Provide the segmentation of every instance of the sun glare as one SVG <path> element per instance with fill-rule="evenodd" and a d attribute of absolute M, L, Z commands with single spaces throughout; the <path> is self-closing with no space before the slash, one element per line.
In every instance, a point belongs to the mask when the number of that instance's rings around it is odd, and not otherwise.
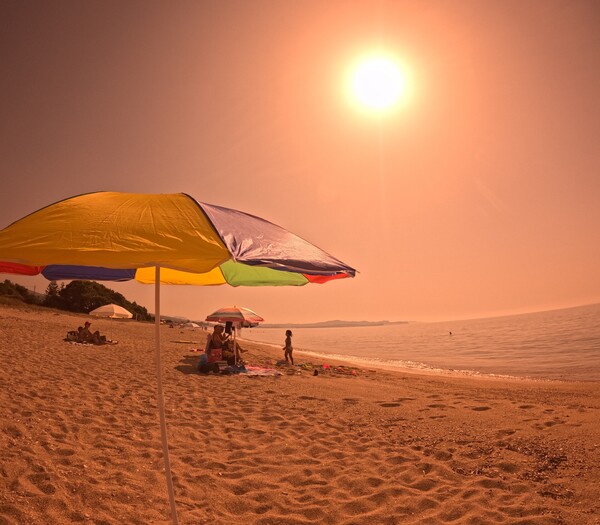
<path fill-rule="evenodd" d="M 380 112 L 389 108 L 398 102 L 405 92 L 406 82 L 405 76 L 397 64 L 391 59 L 381 56 L 367 58 L 360 62 L 353 72 L 351 82 L 351 93 L 354 100 L 366 108 Z"/>

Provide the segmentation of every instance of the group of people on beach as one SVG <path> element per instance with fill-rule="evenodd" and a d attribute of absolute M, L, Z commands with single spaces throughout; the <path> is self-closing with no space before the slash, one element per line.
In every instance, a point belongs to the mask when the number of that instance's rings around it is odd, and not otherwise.
<path fill-rule="evenodd" d="M 237 342 L 233 336 L 233 330 L 235 330 L 231 323 L 227 323 L 226 326 L 220 325 L 215 325 L 212 333 L 207 338 L 205 352 L 202 356 L 198 368 L 201 373 L 219 372 L 219 363 L 227 363 L 228 366 L 242 365 L 244 363 L 241 354 L 247 352 Z"/>
<path fill-rule="evenodd" d="M 78 327 L 77 331 L 71 331 L 67 333 L 67 340 L 73 342 L 92 344 L 99 345 L 103 345 L 108 343 L 106 336 L 100 334 L 98 330 L 94 332 L 90 331 L 91 322 L 86 321 L 83 327 L 81 326 Z"/>
<path fill-rule="evenodd" d="M 227 363 L 228 366 L 236 366 L 245 364 L 241 354 L 246 352 L 233 337 L 233 331 L 235 329 L 230 322 L 225 325 L 215 325 L 212 334 L 207 337 L 205 352 L 200 358 L 198 369 L 201 373 L 220 372 L 219 363 Z M 287 363 L 294 364 L 293 355 L 292 338 L 292 334 L 291 330 L 287 330 L 285 336 L 284 357 Z"/>

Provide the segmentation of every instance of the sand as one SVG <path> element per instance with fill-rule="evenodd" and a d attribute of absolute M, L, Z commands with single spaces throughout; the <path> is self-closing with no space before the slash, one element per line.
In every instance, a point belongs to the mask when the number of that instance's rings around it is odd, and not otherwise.
<path fill-rule="evenodd" d="M 162 332 L 164 383 L 170 452 L 180 524 L 582 524 L 600 524 L 600 388 L 598 383 L 568 383 L 424 375 L 359 368 L 356 376 L 332 371 L 313 376 L 311 366 L 278 377 L 202 376 L 194 371 L 201 332 L 164 328 Z M 85 322 L 85 316 L 27 307 L 0 306 L 0 524 L 171 524 L 157 412 L 153 325 L 128 321 L 96 320 L 91 327 L 120 342 L 113 346 L 83 346 L 64 343 L 65 332 Z M 250 364 L 272 363 L 281 357 L 256 344 L 246 343 Z M 297 354 L 298 363 L 310 360 Z"/>

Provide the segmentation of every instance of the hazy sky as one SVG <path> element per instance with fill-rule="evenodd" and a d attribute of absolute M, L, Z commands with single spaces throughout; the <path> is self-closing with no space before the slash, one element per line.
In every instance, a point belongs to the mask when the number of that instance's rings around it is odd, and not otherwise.
<path fill-rule="evenodd" d="M 251 308 L 273 323 L 344 319 L 437 320 L 539 310 L 600 301 L 600 3 L 596 1 L 509 0 L 467 1 L 170 1 L 0 2 L 1 131 L 0 227 L 48 204 L 72 195 L 101 190 L 156 193 L 186 192 L 198 200 L 243 210 L 284 226 L 359 270 L 357 278 L 297 288 L 162 287 L 162 313 L 201 319 L 218 307 L 235 304 Z M 396 109 L 377 117 L 357 108 L 347 98 L 348 74 L 360 56 L 378 49 L 392 55 L 410 72 L 411 95 Z M 108 285 L 153 311 L 153 287 L 135 283 Z M 43 290 L 46 280 L 0 276 Z"/>

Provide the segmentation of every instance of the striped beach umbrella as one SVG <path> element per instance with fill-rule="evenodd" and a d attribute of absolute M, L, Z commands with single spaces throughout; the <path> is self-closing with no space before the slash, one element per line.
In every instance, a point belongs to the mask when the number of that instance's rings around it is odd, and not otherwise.
<path fill-rule="evenodd" d="M 259 323 L 264 321 L 263 318 L 248 308 L 234 306 L 232 307 L 224 307 L 219 309 L 207 316 L 205 320 L 211 322 L 253 323 Z"/>

